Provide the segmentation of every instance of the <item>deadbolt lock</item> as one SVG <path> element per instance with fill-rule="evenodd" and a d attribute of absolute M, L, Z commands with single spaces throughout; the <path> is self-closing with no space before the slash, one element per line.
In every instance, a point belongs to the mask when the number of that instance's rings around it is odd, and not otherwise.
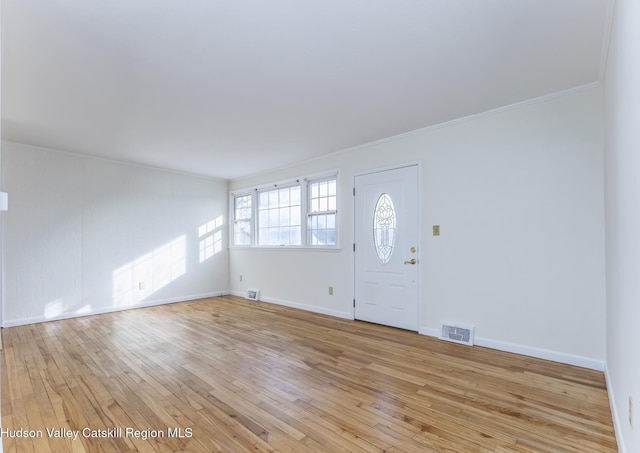
<path fill-rule="evenodd" d="M 416 249 L 415 247 L 411 247 L 410 250 L 411 253 L 416 253 Z"/>

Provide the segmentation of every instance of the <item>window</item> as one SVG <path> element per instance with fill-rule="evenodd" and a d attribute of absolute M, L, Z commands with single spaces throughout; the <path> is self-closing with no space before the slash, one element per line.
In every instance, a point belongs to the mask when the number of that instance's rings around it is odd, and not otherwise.
<path fill-rule="evenodd" d="M 234 197 L 234 227 L 233 236 L 235 245 L 252 245 L 252 196 L 250 195 L 242 195 Z"/>
<path fill-rule="evenodd" d="M 337 184 L 336 177 L 330 179 L 308 182 L 308 191 L 309 199 L 307 219 L 307 229 L 308 235 L 307 244 L 311 246 L 335 246 L 336 244 Z"/>
<path fill-rule="evenodd" d="M 332 248 L 338 245 L 337 211 L 338 199 L 337 174 L 297 180 L 282 184 L 280 183 L 244 191 L 237 194 L 231 194 L 233 225 L 232 237 L 234 246 Z"/>
<path fill-rule="evenodd" d="M 259 230 L 258 231 L 258 244 L 261 246 L 274 246 L 301 245 L 301 187 L 297 185 L 292 187 L 279 188 L 259 192 L 258 217 Z"/>

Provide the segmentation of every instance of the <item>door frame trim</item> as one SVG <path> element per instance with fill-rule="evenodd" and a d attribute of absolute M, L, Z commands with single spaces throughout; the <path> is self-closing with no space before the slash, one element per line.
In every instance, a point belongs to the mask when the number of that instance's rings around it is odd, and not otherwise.
<path fill-rule="evenodd" d="M 417 173 L 417 194 L 416 198 L 418 206 L 417 221 L 418 236 L 416 240 L 418 249 L 417 258 L 419 263 L 422 264 L 422 205 L 422 183 L 421 160 L 413 160 L 385 166 L 381 167 L 377 167 L 352 173 L 352 193 L 353 193 L 351 206 L 352 230 L 352 244 L 356 242 L 356 227 L 355 218 L 356 214 L 355 197 L 355 189 L 356 177 L 378 173 L 410 167 L 416 167 Z M 417 291 L 418 303 L 418 333 L 422 332 L 422 270 L 423 268 L 421 264 L 418 269 Z M 352 286 L 352 299 L 355 300 L 356 286 L 356 273 L 355 252 L 352 251 L 352 273 L 353 277 Z M 355 306 L 351 305 L 351 318 L 355 321 Z"/>

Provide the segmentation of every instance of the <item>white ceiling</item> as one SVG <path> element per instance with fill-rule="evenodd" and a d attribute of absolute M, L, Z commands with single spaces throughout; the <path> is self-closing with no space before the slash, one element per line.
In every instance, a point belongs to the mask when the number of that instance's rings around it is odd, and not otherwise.
<path fill-rule="evenodd" d="M 2 0 L 2 139 L 10 141 L 140 163 L 192 173 L 232 179 L 293 163 L 435 124 L 600 81 L 610 0 L 107 0 Z"/>

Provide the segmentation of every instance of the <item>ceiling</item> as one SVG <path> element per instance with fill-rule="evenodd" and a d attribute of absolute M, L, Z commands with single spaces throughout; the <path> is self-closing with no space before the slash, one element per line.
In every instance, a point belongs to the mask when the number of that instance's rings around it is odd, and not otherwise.
<path fill-rule="evenodd" d="M 232 180 L 421 128 L 600 81 L 612 0 L 91 0 L 2 0 L 2 136 L 5 140 Z"/>

